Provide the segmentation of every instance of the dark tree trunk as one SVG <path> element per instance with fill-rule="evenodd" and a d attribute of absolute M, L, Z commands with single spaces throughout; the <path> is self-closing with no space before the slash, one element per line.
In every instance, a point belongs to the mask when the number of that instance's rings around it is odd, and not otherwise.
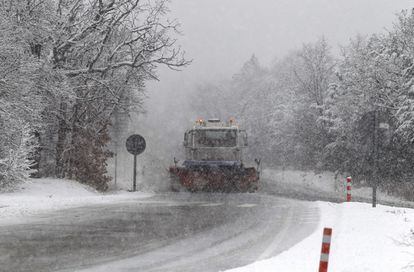
<path fill-rule="evenodd" d="M 75 137 L 77 137 L 79 133 L 78 128 L 77 130 L 78 112 L 78 106 L 77 101 L 73 107 L 73 114 L 72 118 L 71 129 L 70 150 L 68 156 L 68 167 L 67 165 L 68 171 L 68 177 L 69 179 L 73 179 L 75 175 L 74 170 L 75 165 L 74 167 L 75 160 L 74 156 L 76 149 L 76 144 Z"/>
<path fill-rule="evenodd" d="M 34 162 L 34 164 L 30 168 L 37 171 L 33 173 L 30 176 L 33 178 L 39 178 L 40 176 L 40 170 L 41 152 L 41 140 L 40 133 L 37 131 L 36 130 L 33 134 L 35 138 L 36 138 L 39 145 L 34 151 L 32 155 L 31 153 L 31 158 Z"/>
<path fill-rule="evenodd" d="M 67 107 L 67 103 L 62 101 L 60 104 L 60 110 L 57 135 L 58 136 L 56 146 L 56 158 L 55 173 L 56 177 L 60 178 L 64 178 L 65 175 L 64 170 L 64 159 L 63 155 L 65 147 L 65 143 L 67 135 L 68 128 L 67 127 L 66 121 Z"/>

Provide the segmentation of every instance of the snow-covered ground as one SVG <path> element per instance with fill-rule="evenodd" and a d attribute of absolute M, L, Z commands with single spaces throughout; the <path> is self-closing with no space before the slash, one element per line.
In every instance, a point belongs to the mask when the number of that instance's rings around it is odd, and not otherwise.
<path fill-rule="evenodd" d="M 336 204 L 325 202 L 317 202 L 320 208 L 321 220 L 318 229 L 310 236 L 290 249 L 271 259 L 260 261 L 245 267 L 227 270 L 233 272 L 255 272 L 278 271 L 295 272 L 318 271 L 323 228 L 328 226 L 333 229 L 329 267 L 329 271 L 342 272 L 381 272 L 414 271 L 414 209 L 400 208 L 379 205 L 375 208 L 363 203 L 348 203 Z"/>
<path fill-rule="evenodd" d="M 262 173 L 262 178 L 269 180 L 278 184 L 287 184 L 293 187 L 298 187 L 308 189 L 330 192 L 336 191 L 340 189 L 340 178 L 336 178 L 334 173 L 330 172 L 323 172 L 317 174 L 311 171 L 305 172 L 306 171 L 290 170 L 264 169 Z"/>
<path fill-rule="evenodd" d="M 139 198 L 143 198 L 151 196 L 151 194 L 138 192 L 131 193 L 124 191 L 115 192 L 104 194 L 96 191 L 87 186 L 74 181 L 59 179 L 31 179 L 26 182 L 21 184 L 14 192 L 0 194 L 0 225 L 16 223 L 26 219 L 32 215 L 68 208 L 77 207 L 85 205 L 110 203 L 113 202 L 131 201 Z"/>
<path fill-rule="evenodd" d="M 339 204 L 317 201 L 321 215 L 320 225 L 313 234 L 298 244 L 274 258 L 257 262 L 245 267 L 234 269 L 228 271 L 237 272 L 258 271 L 262 272 L 271 271 L 287 271 L 291 272 L 298 271 L 302 272 L 318 270 L 323 229 L 325 227 L 331 227 L 333 232 L 329 265 L 329 271 L 342 272 L 379 272 L 414 271 L 414 209 L 389 207 L 382 205 L 372 208 L 370 204 L 352 202 Z M 346 194 L 345 187 L 345 177 L 336 176 L 331 172 L 316 173 L 291 170 L 283 170 L 265 169 L 262 174 L 262 179 L 282 194 L 312 198 L 317 195 L 344 201 Z M 365 199 L 369 200 L 371 196 L 371 188 L 365 187 L 356 188 L 352 187 L 352 194 L 353 198 Z M 383 201 L 408 204 L 402 200 L 379 191 L 378 200 Z"/>

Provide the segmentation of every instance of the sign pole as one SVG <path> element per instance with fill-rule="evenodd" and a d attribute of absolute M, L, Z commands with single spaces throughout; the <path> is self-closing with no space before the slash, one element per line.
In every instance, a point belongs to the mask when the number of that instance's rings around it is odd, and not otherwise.
<path fill-rule="evenodd" d="M 135 193 L 136 189 L 136 176 L 137 160 L 137 155 L 134 155 L 134 160 L 133 175 L 133 190 Z"/>
<path fill-rule="evenodd" d="M 374 162 L 373 173 L 372 202 L 372 207 L 376 207 L 377 197 L 377 181 L 378 155 L 378 123 L 379 125 L 378 118 L 378 112 L 379 111 L 375 110 L 374 115 L 374 155 L 373 153 L 374 159 L 373 157 Z"/>
<path fill-rule="evenodd" d="M 116 189 L 117 186 L 117 158 L 118 160 L 117 155 L 117 150 L 114 155 L 115 159 L 114 166 L 115 167 L 114 172 L 114 183 Z"/>
<path fill-rule="evenodd" d="M 142 136 L 138 134 L 134 134 L 134 135 L 129 136 L 126 141 L 126 150 L 134 156 L 133 175 L 133 187 L 132 191 L 136 192 L 136 185 L 137 159 L 137 155 L 141 154 L 145 149 L 146 148 L 146 144 L 145 140 Z"/>
<path fill-rule="evenodd" d="M 395 121 L 389 119 L 393 117 L 389 113 L 379 109 L 380 105 L 374 105 L 375 109 L 364 114 L 359 121 L 358 129 L 361 130 L 362 134 L 361 144 L 368 145 L 369 152 L 366 155 L 370 162 L 370 169 L 369 177 L 370 185 L 372 188 L 372 207 L 376 207 L 378 198 L 377 191 L 381 183 L 379 175 L 381 167 L 380 163 L 382 162 L 381 156 L 383 152 L 383 147 L 388 146 L 392 138 L 390 130 L 395 127 Z M 385 136 L 382 131 L 386 132 Z"/>

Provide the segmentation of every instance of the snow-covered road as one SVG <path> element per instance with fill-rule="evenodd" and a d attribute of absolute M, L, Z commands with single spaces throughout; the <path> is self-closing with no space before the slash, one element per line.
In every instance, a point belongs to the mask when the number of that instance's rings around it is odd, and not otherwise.
<path fill-rule="evenodd" d="M 314 203 L 291 200 L 258 194 L 193 194 L 184 193 L 156 195 L 152 197 L 119 203 L 86 206 L 48 213 L 32 218 L 30 222 L 0 227 L 0 241 L 1 271 L 78 271 L 83 269 L 87 271 L 217 271 L 241 266 L 276 255 L 312 234 L 319 222 L 319 215 L 317 207 Z"/>
<path fill-rule="evenodd" d="M 329 177 L 291 173 L 291 177 L 285 173 L 284 178 L 277 174 L 267 180 L 259 194 L 209 194 L 167 193 L 159 194 L 121 191 L 101 194 L 73 181 L 48 179 L 30 180 L 12 193 L 3 193 L 0 198 L 0 271 L 218 271 L 239 266 L 231 271 L 250 272 L 285 271 L 294 272 L 317 271 L 323 227 L 333 227 L 330 271 L 347 272 L 367 272 L 414 271 L 414 233 L 413 229 L 414 209 L 379 205 L 374 210 L 369 203 L 341 203 L 300 201 L 278 197 L 272 194 L 284 195 L 312 200 L 316 190 L 322 199 L 328 200 L 334 191 Z M 340 197 L 334 195 L 333 201 L 340 201 Z"/>

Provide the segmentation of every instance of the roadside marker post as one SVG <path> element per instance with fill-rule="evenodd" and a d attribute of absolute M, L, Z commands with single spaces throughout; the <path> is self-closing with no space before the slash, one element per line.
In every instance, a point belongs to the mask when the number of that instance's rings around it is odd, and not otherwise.
<path fill-rule="evenodd" d="M 328 270 L 328 265 L 330 249 L 331 239 L 332 233 L 332 229 L 330 228 L 324 228 L 323 233 L 322 245 L 321 252 L 319 268 L 319 272 L 327 272 Z"/>
<path fill-rule="evenodd" d="M 351 177 L 347 177 L 346 180 L 346 189 L 347 193 L 346 191 L 347 195 L 346 196 L 347 202 L 350 202 L 351 200 L 351 193 L 352 179 Z"/>

